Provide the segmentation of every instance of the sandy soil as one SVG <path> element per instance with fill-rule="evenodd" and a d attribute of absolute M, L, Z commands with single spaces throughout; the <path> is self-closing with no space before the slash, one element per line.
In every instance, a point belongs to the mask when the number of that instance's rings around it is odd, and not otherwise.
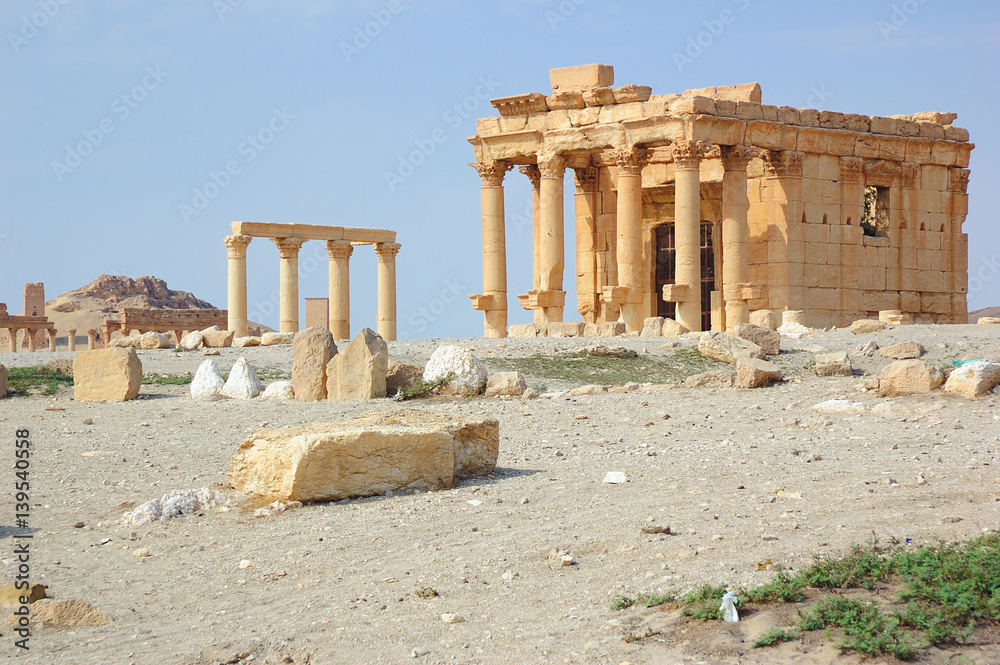
<path fill-rule="evenodd" d="M 558 392 L 538 399 L 477 399 L 355 403 L 204 402 L 187 399 L 187 386 L 145 385 L 139 400 L 122 404 L 74 403 L 71 393 L 0 400 L 0 433 L 12 444 L 16 428 L 30 428 L 33 440 L 32 581 L 48 585 L 50 597 L 91 602 L 113 618 L 107 627 L 35 630 L 29 654 L 17 653 L 9 627 L 0 628 L 0 662 L 39 663 L 588 663 L 856 663 L 814 635 L 775 649 L 753 649 L 751 640 L 795 611 L 791 607 L 749 612 L 740 624 L 692 624 L 663 609 L 609 610 L 615 595 L 690 589 L 707 582 L 737 586 L 763 583 L 774 573 L 757 565 L 798 569 L 818 555 L 837 554 L 873 535 L 918 543 L 969 538 L 998 527 L 998 395 L 973 402 L 944 393 L 887 400 L 863 390 L 864 378 L 817 378 L 807 368 L 814 351 L 856 348 L 867 339 L 921 341 L 935 364 L 958 358 L 1000 358 L 1000 329 L 990 326 L 912 326 L 859 338 L 841 330 L 783 343 L 781 361 L 790 375 L 784 384 L 752 391 L 647 386 L 634 391 L 572 398 Z M 289 426 L 404 408 L 498 417 L 502 427 L 498 471 L 445 491 L 316 504 L 262 518 L 251 517 L 258 505 L 225 486 L 228 460 L 243 438 L 261 426 Z M 135 528 L 120 525 L 125 509 L 175 490 L 206 486 L 229 494 L 235 507 Z M 594 340 L 471 340 L 458 340 L 493 362 L 585 346 Z M 932 652 L 918 662 L 1000 663 L 997 635 L 985 631 L 970 645 Z M 290 372 L 290 347 L 224 349 L 219 359 L 224 371 L 241 355 L 261 372 Z M 203 359 L 200 352 L 143 351 L 145 372 L 192 373 Z M 442 339 L 389 344 L 394 359 L 422 363 Z M 852 415 L 823 415 L 811 407 L 835 397 L 863 403 L 866 411 Z M 9 527 L 0 527 L 2 582 L 12 582 L 16 567 Z M 662 340 L 604 340 L 666 359 L 675 352 Z M 0 354 L 6 365 L 33 365 L 69 353 Z M 7 468 L 0 525 L 13 523 L 13 469 Z M 875 373 L 888 359 L 858 359 L 857 368 Z M 529 377 L 528 383 L 562 391 L 569 384 Z M 602 484 L 607 471 L 625 472 L 625 485 Z M 645 535 L 646 525 L 669 525 L 674 535 Z M 446 625 L 442 613 L 458 613 L 465 622 Z M 635 643 L 623 639 L 649 630 L 654 634 Z M 421 587 L 434 588 L 436 597 L 418 597 Z M 136 548 L 149 548 L 150 558 L 133 557 Z M 567 552 L 575 565 L 560 565 Z"/>

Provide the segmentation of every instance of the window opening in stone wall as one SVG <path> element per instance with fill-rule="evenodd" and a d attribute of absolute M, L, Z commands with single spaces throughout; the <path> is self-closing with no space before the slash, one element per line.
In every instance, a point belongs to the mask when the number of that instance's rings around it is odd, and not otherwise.
<path fill-rule="evenodd" d="M 889 187 L 865 186 L 864 213 L 860 225 L 865 235 L 873 237 L 887 237 L 889 225 Z"/>

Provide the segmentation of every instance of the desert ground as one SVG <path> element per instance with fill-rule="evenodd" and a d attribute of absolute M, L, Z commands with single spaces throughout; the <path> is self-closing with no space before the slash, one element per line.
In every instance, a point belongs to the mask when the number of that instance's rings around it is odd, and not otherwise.
<path fill-rule="evenodd" d="M 997 394 L 974 401 L 943 392 L 890 399 L 865 390 L 865 375 L 875 376 L 890 360 L 855 353 L 864 342 L 919 341 L 934 364 L 973 358 L 1000 359 L 1000 326 L 905 326 L 864 336 L 840 329 L 781 342 L 785 382 L 757 390 L 685 388 L 677 379 L 722 365 L 699 358 L 694 341 L 638 338 L 588 339 L 427 340 L 389 343 L 390 359 L 422 365 L 440 343 L 467 345 L 494 371 L 520 369 L 538 398 L 445 398 L 357 403 L 190 400 L 187 385 L 144 385 L 136 402 L 75 403 L 71 390 L 0 400 L 0 432 L 12 444 L 17 429 L 29 428 L 34 446 L 32 461 L 32 578 L 54 598 L 84 600 L 109 614 L 110 625 L 85 628 L 36 628 L 27 654 L 16 649 L 9 625 L 0 627 L 0 662 L 43 664 L 376 663 L 676 663 L 707 664 L 858 663 L 862 658 L 841 654 L 818 634 L 765 650 L 750 645 L 766 628 L 783 624 L 795 607 L 747 609 L 740 624 L 684 621 L 671 606 L 611 610 L 616 595 L 689 590 L 705 583 L 745 586 L 763 584 L 779 569 L 798 570 L 819 555 L 835 556 L 874 536 L 918 544 L 967 539 L 997 529 L 1000 503 Z M 498 467 L 491 476 L 466 480 L 453 489 L 314 504 L 263 517 L 252 516 L 262 503 L 227 486 L 226 466 L 242 440 L 257 429 L 348 419 L 368 411 L 395 413 L 409 408 L 499 419 L 501 439 Z M 125 510 L 174 490 L 205 487 L 226 493 L 231 506 L 134 528 L 120 522 Z M 576 370 L 565 353 L 596 343 L 628 347 L 641 354 L 629 371 L 650 376 L 636 386 L 593 363 Z M 1000 643 L 989 628 L 974 635 L 970 644 L 929 650 L 916 663 L 999 663 Z M 291 372 L 292 348 L 223 349 L 217 360 L 225 373 L 240 356 L 272 380 Z M 14 446 L 9 445 L 1 526 L 3 584 L 13 581 Z M 201 352 L 139 351 L 144 373 L 192 374 L 204 359 Z M 815 352 L 849 350 L 858 373 L 852 378 L 819 378 L 809 368 Z M 37 365 L 71 353 L 0 354 L 7 367 Z M 856 413 L 821 413 L 812 407 L 833 398 L 857 402 Z M 565 391 L 586 383 L 620 386 L 609 393 L 571 397 Z M 602 483 L 608 471 L 624 472 L 625 484 Z M 644 534 L 647 526 L 670 526 L 670 534 Z M 465 619 L 445 624 L 446 612 Z"/>

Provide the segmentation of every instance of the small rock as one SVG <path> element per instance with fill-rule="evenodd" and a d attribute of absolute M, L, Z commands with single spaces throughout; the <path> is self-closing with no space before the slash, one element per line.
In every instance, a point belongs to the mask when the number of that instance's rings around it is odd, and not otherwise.
<path fill-rule="evenodd" d="M 93 425 L 94 421 L 90 418 L 88 417 L 83 420 L 83 424 L 86 425 Z"/>
<path fill-rule="evenodd" d="M 919 343 L 910 341 L 895 344 L 880 348 L 879 353 L 884 357 L 897 360 L 917 358 L 921 357 L 925 352 L 924 347 Z"/>
<path fill-rule="evenodd" d="M 648 525 L 641 528 L 641 532 L 645 534 L 671 534 L 671 529 L 669 525 L 664 526 L 652 525 Z"/>
<path fill-rule="evenodd" d="M 86 526 L 84 522 L 77 522 L 73 524 L 74 529 L 75 528 L 81 529 Z"/>
<path fill-rule="evenodd" d="M 221 352 L 215 349 L 208 349 L 202 352 L 203 357 L 204 356 L 220 356 Z"/>
<path fill-rule="evenodd" d="M 147 548 L 139 548 L 132 551 L 132 556 L 136 558 L 146 558 L 151 556 L 150 550 Z"/>
<path fill-rule="evenodd" d="M 244 569 L 248 568 L 252 566 L 252 562 L 248 560 L 244 559 L 239 562 L 239 567 L 240 569 Z"/>
<path fill-rule="evenodd" d="M 441 615 L 442 621 L 447 624 L 454 624 L 461 623 L 465 621 L 465 617 L 461 615 L 453 613 L 445 613 Z"/>
<path fill-rule="evenodd" d="M 430 650 L 422 647 L 417 647 L 412 650 L 410 655 L 412 658 L 416 658 L 424 656 L 430 654 Z"/>
<path fill-rule="evenodd" d="M 818 354 L 815 358 L 815 371 L 818 376 L 853 376 L 853 367 L 847 352 L 839 352 Z"/>
<path fill-rule="evenodd" d="M 954 516 L 947 516 L 941 519 L 942 523 L 958 523 L 964 520 L 962 517 Z"/>
<path fill-rule="evenodd" d="M 850 327 L 851 334 L 868 334 L 878 332 L 884 329 L 885 325 L 876 320 L 870 319 L 862 319 L 853 322 Z"/>
<path fill-rule="evenodd" d="M 762 535 L 761 540 L 765 542 L 774 541 L 778 540 L 777 536 L 776 536 L 769 534 L 766 534 Z"/>
<path fill-rule="evenodd" d="M 576 564 L 576 562 L 573 556 L 567 554 L 560 557 L 560 566 L 565 567 L 572 566 Z"/>

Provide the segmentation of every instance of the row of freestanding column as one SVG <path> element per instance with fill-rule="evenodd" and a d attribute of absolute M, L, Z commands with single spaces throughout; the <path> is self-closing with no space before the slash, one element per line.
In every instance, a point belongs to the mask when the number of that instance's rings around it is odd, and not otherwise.
<path fill-rule="evenodd" d="M 346 240 L 326 240 L 329 259 L 329 329 L 336 339 L 350 338 L 350 299 L 349 260 L 353 252 L 353 244 Z M 252 237 L 248 235 L 230 235 L 225 238 L 228 251 L 228 327 L 238 337 L 246 336 L 248 331 L 246 252 Z M 307 239 L 295 237 L 270 238 L 277 246 L 280 258 L 279 279 L 279 322 L 281 332 L 295 332 L 299 331 L 298 252 Z M 376 326 L 378 334 L 387 341 L 396 340 L 396 282 L 395 259 L 400 247 L 399 243 L 375 242 L 373 244 L 378 260 L 378 306 Z"/>
<path fill-rule="evenodd" d="M 601 300 L 606 306 L 617 306 L 628 331 L 642 330 L 645 317 L 644 292 L 646 281 L 642 256 L 642 170 L 652 151 L 636 146 L 606 151 L 601 158 L 617 166 L 616 265 L 609 272 L 617 275 L 617 284 L 601 288 L 597 286 L 596 207 L 594 196 L 598 189 L 597 169 L 589 164 L 576 168 L 576 215 L 577 287 L 581 314 L 592 319 Z M 566 161 L 564 156 L 539 153 L 536 164 L 519 169 L 532 181 L 533 223 L 533 289 L 519 298 L 523 307 L 534 311 L 536 323 L 563 322 L 565 295 L 563 288 L 564 254 L 563 185 Z M 677 303 L 676 320 L 691 331 L 702 330 L 701 278 L 701 214 L 700 163 L 711 147 L 698 141 L 677 141 L 669 147 L 675 173 L 675 239 L 676 261 L 675 283 L 656 296 Z M 727 327 L 749 321 L 746 290 L 749 273 L 747 245 L 748 227 L 747 163 L 759 151 L 742 146 L 723 146 L 720 151 L 725 170 L 723 185 L 723 287 Z M 513 165 L 500 161 L 472 163 L 482 177 L 482 207 L 484 294 L 472 296 L 474 309 L 484 311 L 486 337 L 505 337 L 507 329 L 507 290 L 503 178 Z"/>

